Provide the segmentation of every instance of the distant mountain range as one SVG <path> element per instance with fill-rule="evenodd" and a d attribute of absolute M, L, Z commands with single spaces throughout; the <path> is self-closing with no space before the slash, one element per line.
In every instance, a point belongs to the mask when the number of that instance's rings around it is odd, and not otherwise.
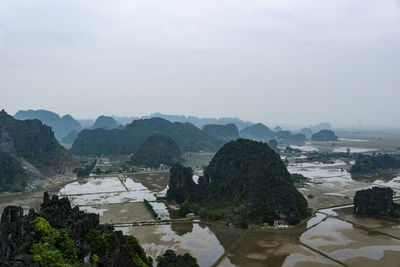
<path fill-rule="evenodd" d="M 38 119 L 44 124 L 51 127 L 53 129 L 55 137 L 60 140 L 68 135 L 72 131 L 78 131 L 82 130 L 81 124 L 71 116 L 67 114 L 62 117 L 55 113 L 50 111 L 44 110 L 19 110 L 14 116 L 15 119 L 20 120 L 25 120 Z"/>
<path fill-rule="evenodd" d="M 205 125 L 210 124 L 214 124 L 223 125 L 232 123 L 236 125 L 239 130 L 240 130 L 253 124 L 252 122 L 248 121 L 244 121 L 240 119 L 236 118 L 200 118 L 195 116 L 173 115 L 167 115 L 159 113 L 155 113 L 148 116 L 143 116 L 141 117 L 142 119 L 158 117 L 163 118 L 172 122 L 179 122 L 184 123 L 188 122 L 194 125 L 200 129 L 204 127 Z"/>
<path fill-rule="evenodd" d="M 309 128 L 302 129 L 299 134 L 288 131 L 284 131 L 279 127 L 275 127 L 275 132 L 260 122 L 256 124 L 236 118 L 201 118 L 193 116 L 173 115 L 167 115 L 159 113 L 155 113 L 148 116 L 144 116 L 139 119 L 137 117 L 99 116 L 95 121 L 90 119 L 76 120 L 69 115 L 61 117 L 57 114 L 46 110 L 20 110 L 13 116 L 17 119 L 38 119 L 52 128 L 57 139 L 64 144 L 73 144 L 71 152 L 78 154 L 100 154 L 133 153 L 141 143 L 153 133 L 161 133 L 173 138 L 183 152 L 192 151 L 215 151 L 222 144 L 240 137 L 265 142 L 276 139 L 281 147 L 293 144 L 303 145 L 305 139 L 310 137 L 313 131 Z M 144 125 L 143 121 L 159 122 L 159 120 L 149 120 L 154 118 L 162 119 L 177 127 L 165 126 L 169 129 L 162 129 L 151 123 L 144 127 L 137 125 Z M 314 126 L 310 126 L 313 130 L 325 127 L 331 128 L 330 123 L 321 123 Z M 185 140 L 177 140 L 171 135 L 180 136 L 178 128 L 187 132 L 181 133 Z M 83 128 L 87 130 L 81 132 Z M 131 129 L 134 128 L 136 132 Z"/>
<path fill-rule="evenodd" d="M 7 114 L 4 110 L 0 112 L 0 156 L 1 160 L 0 169 L 0 191 L 5 190 L 20 189 L 25 186 L 29 177 L 42 178 L 60 175 L 78 165 L 69 152 L 57 142 L 50 127 L 44 125 L 38 120 L 17 120 Z"/>
<path fill-rule="evenodd" d="M 261 123 L 258 123 L 245 128 L 240 132 L 240 137 L 260 141 L 267 141 L 274 138 L 275 134 L 275 132 L 273 131 L 268 127 Z"/>
<path fill-rule="evenodd" d="M 90 130 L 86 129 L 80 132 L 71 149 L 72 153 L 79 155 L 117 154 L 129 154 L 134 153 L 141 144 L 150 136 L 156 133 L 160 133 L 172 138 L 183 152 L 215 151 L 224 143 L 214 137 L 207 135 L 195 126 L 189 123 L 171 122 L 165 119 L 159 118 L 151 118 L 149 119 L 134 120 L 131 124 L 126 125 L 124 129 L 116 129 L 110 130 L 98 129 Z"/>
<path fill-rule="evenodd" d="M 224 142 L 228 142 L 235 139 L 239 138 L 239 133 L 238 129 L 236 125 L 232 123 L 224 125 L 209 124 L 211 125 L 205 125 L 202 130 L 205 134 L 212 136 L 223 141 Z"/>

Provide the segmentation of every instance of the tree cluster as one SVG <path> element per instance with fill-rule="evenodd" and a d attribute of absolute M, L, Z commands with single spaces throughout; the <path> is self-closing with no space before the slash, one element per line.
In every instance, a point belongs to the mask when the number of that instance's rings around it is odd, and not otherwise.
<path fill-rule="evenodd" d="M 374 155 L 366 155 L 360 154 L 356 160 L 355 164 L 351 167 L 350 172 L 353 174 L 376 174 L 382 171 L 394 169 L 400 169 L 400 155 L 392 154 L 383 154 L 379 153 Z"/>

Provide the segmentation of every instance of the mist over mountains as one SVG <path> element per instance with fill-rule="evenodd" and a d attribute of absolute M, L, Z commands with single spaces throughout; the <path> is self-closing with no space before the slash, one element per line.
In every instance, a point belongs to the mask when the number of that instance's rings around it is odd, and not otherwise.
<path fill-rule="evenodd" d="M 331 125 L 326 122 L 315 125 L 310 125 L 306 128 L 296 131 L 290 131 L 278 126 L 273 130 L 267 126 L 261 123 L 255 123 L 237 118 L 202 118 L 194 116 L 174 115 L 168 115 L 160 113 L 154 113 L 148 116 L 136 117 L 121 117 L 113 115 L 109 116 L 101 115 L 96 120 L 90 119 L 76 119 L 69 115 L 60 116 L 56 113 L 45 110 L 20 110 L 14 116 L 17 120 L 39 119 L 42 123 L 51 127 L 58 141 L 70 147 L 72 146 L 72 151 L 79 154 L 94 153 L 132 153 L 150 134 L 161 133 L 174 138 L 171 134 L 170 130 L 162 129 L 154 122 L 160 122 L 160 120 L 151 120 L 155 118 L 163 119 L 171 124 L 167 125 L 182 125 L 183 129 L 192 129 L 187 133 L 191 141 L 185 145 L 179 140 L 175 140 L 183 151 L 216 151 L 222 144 L 240 137 L 260 141 L 268 142 L 275 138 L 281 146 L 293 144 L 304 144 L 305 139 L 310 139 L 311 135 L 321 129 L 332 129 Z M 136 129 L 137 133 L 129 132 L 133 125 L 139 125 L 137 121 L 148 121 L 150 126 L 153 130 L 148 133 L 149 129 L 142 128 Z M 127 145 L 128 140 L 135 135 L 136 139 L 131 145 Z M 121 149 L 125 146 L 129 148 Z M 141 138 L 137 139 L 139 135 Z"/>

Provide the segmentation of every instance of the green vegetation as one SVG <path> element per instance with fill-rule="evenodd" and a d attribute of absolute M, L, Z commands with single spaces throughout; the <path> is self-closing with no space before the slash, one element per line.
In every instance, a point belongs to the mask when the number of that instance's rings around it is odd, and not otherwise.
<path fill-rule="evenodd" d="M 150 202 L 145 199 L 144 200 L 144 204 L 147 209 L 151 212 L 154 219 L 158 219 L 159 220 L 160 218 L 153 208 L 153 207 L 150 203 Z"/>
<path fill-rule="evenodd" d="M 26 161 L 30 163 L 45 175 L 50 173 L 59 173 L 60 169 L 64 169 L 75 164 L 71 154 L 60 145 L 55 138 L 51 128 L 42 124 L 39 120 L 17 120 L 10 116 L 3 110 L 0 114 L 0 191 L 23 191 L 27 184 L 27 180 L 31 171 L 30 167 L 25 171 L 21 162 Z M 37 175 L 36 171 L 33 175 Z"/>
<path fill-rule="evenodd" d="M 166 120 L 159 118 L 150 118 L 152 119 L 135 120 L 123 129 L 103 130 L 105 129 L 85 130 L 80 132 L 71 149 L 72 153 L 79 155 L 121 154 L 126 155 L 136 152 L 139 146 L 150 136 L 156 133 L 161 133 L 173 139 L 182 151 L 186 152 L 211 151 L 215 151 L 221 146 L 222 142 L 215 138 L 204 134 L 200 129 L 189 123 L 172 123 Z"/>
<path fill-rule="evenodd" d="M 93 252 L 100 252 L 105 249 L 109 246 L 108 239 L 109 237 L 110 239 L 111 234 L 107 234 L 98 230 L 92 229 L 90 229 L 85 238 L 85 242 L 90 245 Z"/>
<path fill-rule="evenodd" d="M 394 154 L 383 154 L 379 153 L 374 155 L 366 155 L 360 154 L 357 158 L 355 164 L 351 167 L 350 172 L 353 174 L 376 174 L 383 171 L 400 169 L 400 155 Z"/>
<path fill-rule="evenodd" d="M 67 229 L 63 229 L 59 231 L 51 227 L 48 221 L 41 217 L 36 217 L 36 219 L 32 222 L 33 228 L 32 236 L 35 238 L 36 242 L 34 242 L 29 251 L 35 261 L 39 262 L 41 266 L 48 266 L 52 267 L 61 266 L 79 266 L 78 256 L 79 250 L 75 245 L 74 241 L 70 237 Z"/>
<path fill-rule="evenodd" d="M 175 266 L 184 267 L 198 267 L 197 260 L 193 257 L 190 254 L 186 253 L 183 255 L 179 255 L 177 256 L 173 250 L 167 250 L 164 255 L 160 256 L 158 256 L 156 260 L 157 262 L 157 267 L 171 267 Z"/>
<path fill-rule="evenodd" d="M 357 191 L 354 197 L 354 211 L 356 214 L 368 216 L 378 216 L 391 217 L 400 218 L 400 204 L 394 203 L 393 200 L 393 190 L 388 187 L 384 188 L 376 187 L 366 189 Z"/>
<path fill-rule="evenodd" d="M 193 193 L 197 193 L 195 189 L 196 185 L 193 180 L 193 170 L 189 167 L 184 167 L 180 164 L 176 164 L 170 169 L 170 173 L 169 188 L 167 192 L 167 199 L 175 201 L 180 204 L 184 202 L 188 198 L 192 197 Z"/>
<path fill-rule="evenodd" d="M 51 197 L 46 192 L 38 214 L 32 208 L 27 215 L 23 215 L 23 207 L 8 206 L 3 210 L 0 225 L 1 246 L 0 253 L 0 266 L 34 266 L 51 267 L 103 266 L 135 266 L 146 267 L 153 266 L 153 259 L 147 256 L 144 250 L 134 236 L 124 236 L 121 231 L 115 231 L 113 225 L 99 225 L 99 214 L 81 212 L 77 207 L 72 208 L 68 198 L 58 198 L 57 194 Z M 191 265 L 182 265 L 189 259 L 196 260 L 186 254 L 183 262 L 180 256 L 172 260 L 168 266 L 193 266 Z M 90 263 L 84 263 L 90 257 Z"/>
<path fill-rule="evenodd" d="M 292 173 L 290 176 L 294 184 L 299 187 L 303 187 L 304 186 L 306 182 L 310 181 L 310 179 L 306 177 L 301 174 L 296 173 Z"/>
<path fill-rule="evenodd" d="M 147 257 L 143 249 L 137 239 L 133 236 L 123 236 L 123 242 L 124 242 L 123 246 L 126 250 L 132 261 L 134 265 L 132 266 L 142 267 L 151 266 L 153 265 L 153 261 L 151 257 Z"/>
<path fill-rule="evenodd" d="M 355 154 L 341 152 L 323 153 L 315 152 L 311 152 L 313 153 L 308 153 L 307 156 L 306 161 L 315 161 L 327 164 L 330 163 L 334 163 L 334 161 L 338 159 L 347 160 L 347 161 L 355 159 L 358 156 Z"/>
<path fill-rule="evenodd" d="M 6 191 L 19 192 L 23 191 L 27 184 L 27 179 L 28 179 L 27 175 L 21 166 L 19 162 L 8 154 L 4 152 L 0 151 L 0 191 Z"/>
<path fill-rule="evenodd" d="M 319 131 L 319 132 L 312 135 L 311 140 L 316 141 L 337 141 L 338 139 L 338 138 L 332 130 L 327 130 L 326 129 Z"/>
<path fill-rule="evenodd" d="M 60 145 L 54 137 L 54 135 L 50 127 L 44 125 L 38 120 L 26 120 L 24 121 L 16 120 L 4 111 L 0 111 L 0 124 L 2 127 L 1 132 L 12 140 L 13 152 L 22 157 L 39 169 L 51 166 L 55 164 L 56 159 L 70 159 L 71 157 L 69 153 Z M 12 151 L 3 151 L 7 153 Z"/>
<path fill-rule="evenodd" d="M 166 165 L 171 166 L 180 161 L 181 161 L 181 153 L 180 149 L 172 138 L 169 137 L 162 134 L 153 134 L 138 148 L 134 154 L 131 159 L 132 164 L 136 166 L 142 166 L 154 168 L 158 168 L 162 164 Z"/>
<path fill-rule="evenodd" d="M 206 135 L 212 136 L 226 142 L 239 138 L 239 132 L 235 124 L 231 123 L 230 124 L 222 125 L 213 124 L 205 125 L 202 130 Z"/>
<path fill-rule="evenodd" d="M 96 160 L 94 160 L 91 164 L 87 164 L 82 168 L 83 167 L 76 168 L 72 171 L 75 173 L 76 173 L 79 178 L 85 177 L 89 176 L 91 172 L 95 166 L 96 164 Z"/>
<path fill-rule="evenodd" d="M 199 205 L 198 213 L 199 217 L 217 220 L 224 220 L 241 225 L 247 225 L 247 223 L 262 223 L 267 222 L 272 223 L 276 214 L 271 214 L 271 210 L 292 218 L 290 222 L 298 221 L 308 215 L 307 202 L 300 192 L 294 187 L 292 179 L 280 157 L 265 143 L 242 139 L 226 143 L 216 154 L 204 172 L 204 176 L 199 178 L 199 183 L 195 184 L 192 179 L 193 173 L 191 168 L 186 168 L 180 165 L 176 165 L 171 168 L 170 181 L 166 199 L 182 204 L 187 209 L 195 212 L 193 204 Z"/>

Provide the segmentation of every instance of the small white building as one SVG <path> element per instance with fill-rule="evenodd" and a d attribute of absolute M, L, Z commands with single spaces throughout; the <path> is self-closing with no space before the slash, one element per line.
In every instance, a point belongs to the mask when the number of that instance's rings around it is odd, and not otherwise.
<path fill-rule="evenodd" d="M 286 226 L 286 222 L 282 219 L 274 219 L 274 227 L 277 227 Z"/>

